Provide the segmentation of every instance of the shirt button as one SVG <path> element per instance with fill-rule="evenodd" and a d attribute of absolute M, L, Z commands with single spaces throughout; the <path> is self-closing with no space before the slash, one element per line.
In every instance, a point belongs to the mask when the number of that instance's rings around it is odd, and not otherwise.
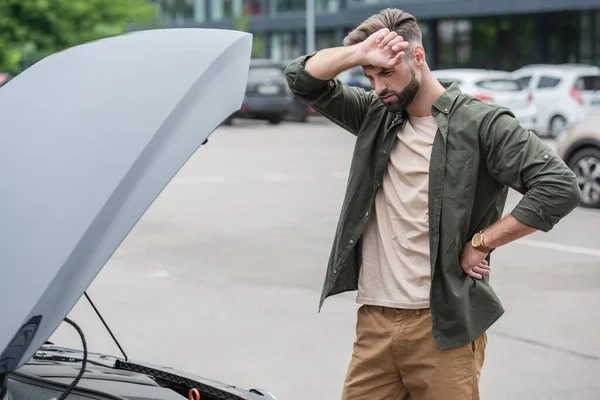
<path fill-rule="evenodd" d="M 355 243 L 353 242 L 355 241 L 351 239 L 349 242 L 351 244 Z"/>
<path fill-rule="evenodd" d="M 338 270 L 336 269 L 334 269 L 333 272 L 335 274 L 337 274 Z"/>
<path fill-rule="evenodd" d="M 448 111 L 448 109 L 446 108 L 444 108 L 444 112 L 447 113 Z"/>
<path fill-rule="evenodd" d="M 547 154 L 545 154 L 543 158 L 546 160 L 550 159 L 549 158 L 549 155 Z"/>
<path fill-rule="evenodd" d="M 365 215 L 366 216 L 368 217 L 369 216 L 369 212 L 366 212 Z"/>

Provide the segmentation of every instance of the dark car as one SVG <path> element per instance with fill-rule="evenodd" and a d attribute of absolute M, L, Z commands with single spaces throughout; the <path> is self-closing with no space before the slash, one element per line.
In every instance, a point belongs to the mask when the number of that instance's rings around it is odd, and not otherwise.
<path fill-rule="evenodd" d="M 1 175 L 0 219 L 3 233 L 0 242 L 0 303 L 3 309 L 0 319 L 0 400 L 17 400 L 275 400 L 272 395 L 262 389 L 245 389 L 145 361 L 88 351 L 85 332 L 67 316 L 126 237 L 157 197 L 188 160 L 226 118 L 242 105 L 253 36 L 240 30 L 160 29 L 137 32 L 83 44 L 50 56 L 25 70 L 0 89 L 0 117 L 3 126 L 0 135 L 0 168 L 7 173 Z M 49 343 L 48 339 L 63 321 L 75 328 L 81 339 L 83 351 Z M 203 345 L 187 349 L 194 356 L 202 357 Z M 220 329 L 213 323 L 207 323 L 205 329 Z M 162 324 L 161 315 L 156 313 L 156 325 Z"/>
<path fill-rule="evenodd" d="M 267 120 L 270 124 L 277 124 L 286 119 L 291 110 L 293 101 L 293 96 L 287 85 L 284 74 L 280 67 L 280 63 L 266 59 L 251 59 L 245 95 L 241 108 L 226 120 L 225 123 L 229 124 L 236 118 Z"/>
<path fill-rule="evenodd" d="M 342 83 L 344 83 L 349 86 L 359 87 L 369 91 L 373 89 L 373 88 L 368 79 L 365 75 L 361 67 L 355 67 L 341 73 L 338 77 Z M 318 114 L 313 108 L 301 102 L 301 101 L 294 97 L 289 118 L 290 120 L 298 122 L 307 122 L 309 116 Z M 287 60 L 280 63 L 283 70 L 294 60 Z"/>

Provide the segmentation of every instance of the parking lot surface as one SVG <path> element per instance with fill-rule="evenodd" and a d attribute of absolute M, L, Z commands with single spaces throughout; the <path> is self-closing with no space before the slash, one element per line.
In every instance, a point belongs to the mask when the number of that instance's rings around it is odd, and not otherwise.
<path fill-rule="evenodd" d="M 221 126 L 168 185 L 87 290 L 131 359 L 166 365 L 244 388 L 265 387 L 280 400 L 339 399 L 354 340 L 356 315 L 355 292 L 328 298 L 321 313 L 317 312 L 321 287 L 344 191 L 353 145 L 353 136 L 319 117 L 307 124 L 289 123 L 273 126 L 263 122 L 235 121 L 233 126 Z M 600 211 L 577 209 L 548 233 L 538 233 L 496 250 L 492 258 L 492 283 L 507 311 L 488 333 L 489 341 L 481 383 L 483 400 L 529 399 L 598 399 L 600 376 Z M 90 351 L 119 354 L 118 350 L 84 298 L 68 315 L 84 329 Z M 73 329 L 64 323 L 51 339 L 57 344 L 81 348 L 80 340 Z M 516 204 L 520 196 L 512 191 L 505 212 Z"/>

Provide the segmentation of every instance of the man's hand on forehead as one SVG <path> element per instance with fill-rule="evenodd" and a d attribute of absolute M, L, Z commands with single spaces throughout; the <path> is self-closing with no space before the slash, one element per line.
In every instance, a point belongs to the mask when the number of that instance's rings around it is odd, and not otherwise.
<path fill-rule="evenodd" d="M 402 62 L 402 58 L 406 55 L 405 50 L 409 47 L 409 43 L 405 41 L 395 32 L 391 32 L 386 28 L 376 32 L 359 45 L 361 56 L 362 66 L 372 66 L 387 69 L 391 69 Z"/>
<path fill-rule="evenodd" d="M 409 46 L 408 42 L 405 42 L 402 37 L 397 34 L 397 33 L 386 28 L 384 28 L 377 32 L 376 33 L 376 41 L 375 41 L 379 48 L 394 52 L 397 52 L 402 50 L 406 50 Z"/>

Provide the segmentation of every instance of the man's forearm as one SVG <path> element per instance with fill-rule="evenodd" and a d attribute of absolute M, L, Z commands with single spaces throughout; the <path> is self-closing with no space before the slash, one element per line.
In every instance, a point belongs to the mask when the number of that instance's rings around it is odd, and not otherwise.
<path fill-rule="evenodd" d="M 485 246 L 491 248 L 496 248 L 514 241 L 537 231 L 537 230 L 526 225 L 518 221 L 512 214 L 508 214 L 500 220 L 486 229 L 484 229 L 483 237 Z"/>
<path fill-rule="evenodd" d="M 315 78 L 323 80 L 329 80 L 334 78 L 344 71 L 362 64 L 362 56 L 357 49 L 357 45 L 348 46 L 334 47 L 321 50 L 311 57 L 306 62 L 305 69 Z"/>

